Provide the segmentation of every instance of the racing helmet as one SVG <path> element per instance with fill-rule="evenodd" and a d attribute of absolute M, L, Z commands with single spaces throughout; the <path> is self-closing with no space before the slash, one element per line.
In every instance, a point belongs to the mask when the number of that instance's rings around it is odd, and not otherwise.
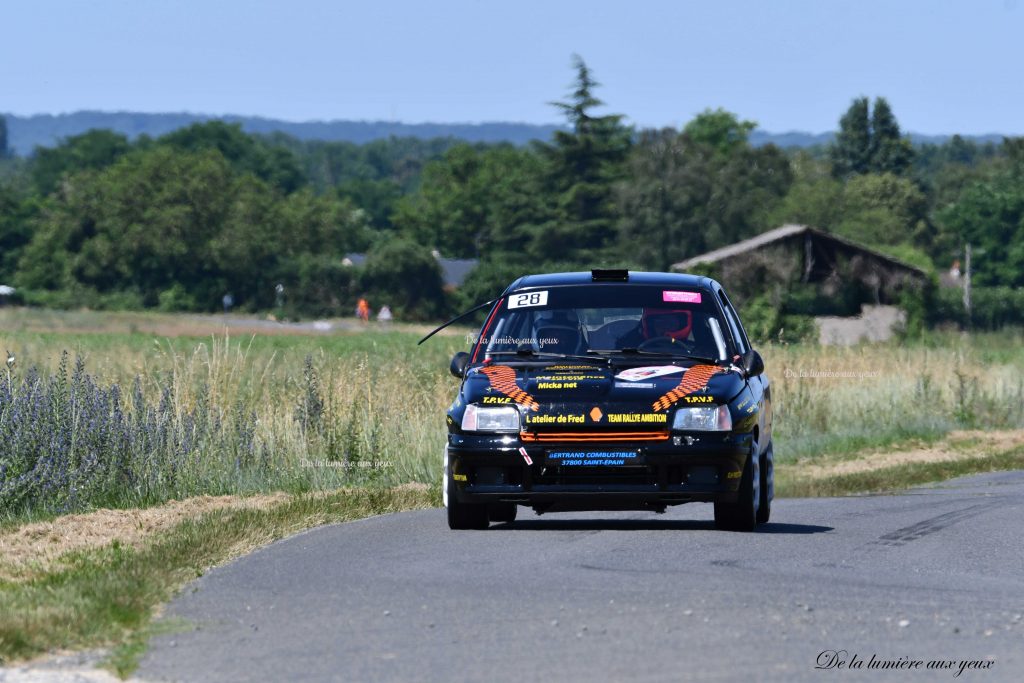
<path fill-rule="evenodd" d="M 645 308 L 642 313 L 641 320 L 641 328 L 645 339 L 651 339 L 658 336 L 666 336 L 674 340 L 682 341 L 688 338 L 692 330 L 693 314 L 692 310 L 678 309 L 659 309 Z"/>

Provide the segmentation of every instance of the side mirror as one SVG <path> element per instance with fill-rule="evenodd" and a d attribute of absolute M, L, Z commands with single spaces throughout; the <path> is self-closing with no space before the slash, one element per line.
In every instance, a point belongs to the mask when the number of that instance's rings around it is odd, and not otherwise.
<path fill-rule="evenodd" d="M 757 376 L 763 373 L 765 368 L 763 360 L 761 356 L 756 350 L 750 349 L 743 355 L 741 360 L 743 369 L 747 377 L 752 377 Z"/>
<path fill-rule="evenodd" d="M 466 367 L 470 359 L 470 355 L 466 352 L 460 351 L 453 356 L 450 366 L 450 373 L 456 377 L 463 378 L 464 376 Z"/>

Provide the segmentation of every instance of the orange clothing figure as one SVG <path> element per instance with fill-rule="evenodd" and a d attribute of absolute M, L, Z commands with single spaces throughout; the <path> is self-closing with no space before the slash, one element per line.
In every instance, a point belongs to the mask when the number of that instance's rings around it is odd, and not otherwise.
<path fill-rule="evenodd" d="M 358 302 L 357 307 L 357 316 L 365 322 L 369 322 L 370 312 L 370 307 L 368 303 L 365 298 L 361 298 Z"/>

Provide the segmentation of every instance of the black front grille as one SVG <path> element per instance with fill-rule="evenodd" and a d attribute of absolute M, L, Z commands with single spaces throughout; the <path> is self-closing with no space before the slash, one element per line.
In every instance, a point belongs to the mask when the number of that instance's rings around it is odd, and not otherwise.
<path fill-rule="evenodd" d="M 656 467 L 646 466 L 588 467 L 574 466 L 537 466 L 533 475 L 533 485 L 655 485 L 659 482 Z"/>

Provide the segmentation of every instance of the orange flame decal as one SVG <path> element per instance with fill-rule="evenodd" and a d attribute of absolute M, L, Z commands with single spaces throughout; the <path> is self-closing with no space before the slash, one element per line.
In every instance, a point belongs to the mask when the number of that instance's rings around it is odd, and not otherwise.
<path fill-rule="evenodd" d="M 513 399 L 516 403 L 534 411 L 539 410 L 539 404 L 526 392 L 519 388 L 516 382 L 516 374 L 514 368 L 499 365 L 486 367 L 480 370 L 488 377 L 491 387 L 503 394 Z"/>
<path fill-rule="evenodd" d="M 684 396 L 703 390 L 707 385 L 710 377 L 724 369 L 714 365 L 694 365 L 685 372 L 678 385 L 658 399 L 652 406 L 655 411 L 666 409 L 675 403 Z"/>

